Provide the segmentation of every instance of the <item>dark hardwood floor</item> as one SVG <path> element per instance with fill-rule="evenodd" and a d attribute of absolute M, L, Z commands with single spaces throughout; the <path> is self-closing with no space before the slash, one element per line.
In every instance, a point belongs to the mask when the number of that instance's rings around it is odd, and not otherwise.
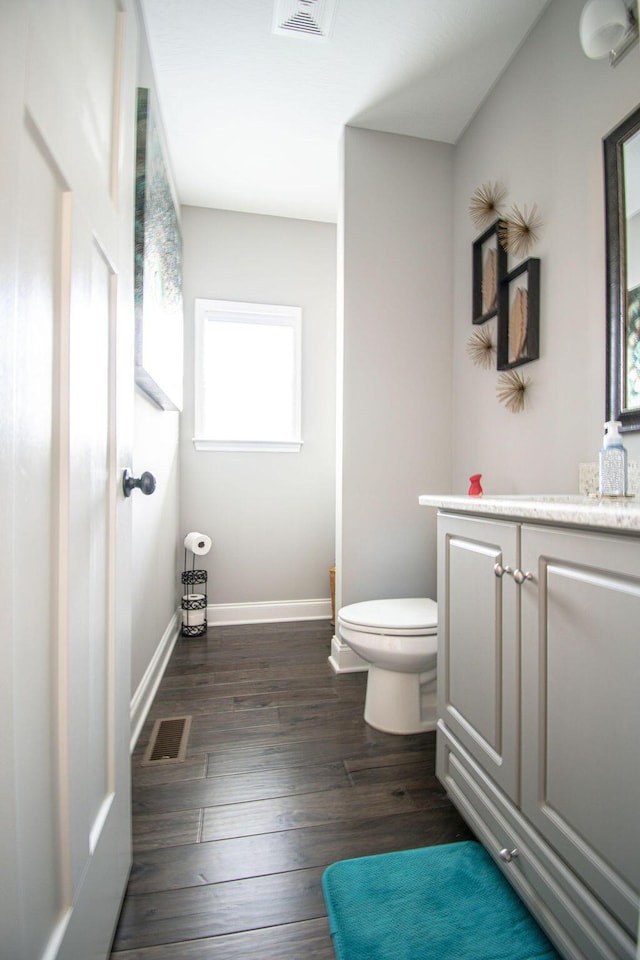
<path fill-rule="evenodd" d="M 362 719 L 366 673 L 334 675 L 327 661 L 333 629 L 328 621 L 211 627 L 205 639 L 179 639 L 132 758 L 134 862 L 113 947 L 112 960 L 237 960 L 253 956 L 268 960 L 334 960 L 321 884 L 323 869 L 336 860 L 466 839 L 472 836 L 434 777 L 435 733 L 396 737 L 369 728 Z M 156 717 L 193 717 L 186 759 L 178 764 L 140 765 Z"/>

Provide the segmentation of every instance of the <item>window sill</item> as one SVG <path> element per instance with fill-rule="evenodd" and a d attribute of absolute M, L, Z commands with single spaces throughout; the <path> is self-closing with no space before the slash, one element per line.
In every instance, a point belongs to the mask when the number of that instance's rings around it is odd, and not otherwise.
<path fill-rule="evenodd" d="M 254 452 L 287 453 L 300 453 L 303 444 L 303 440 L 289 441 L 246 441 L 214 440 L 198 438 L 193 438 L 194 447 L 196 451 L 229 452 Z"/>

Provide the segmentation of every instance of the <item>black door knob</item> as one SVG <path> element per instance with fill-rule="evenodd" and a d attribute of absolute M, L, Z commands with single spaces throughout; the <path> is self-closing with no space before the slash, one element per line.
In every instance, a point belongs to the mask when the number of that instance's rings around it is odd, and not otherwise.
<path fill-rule="evenodd" d="M 124 497 L 130 497 L 133 490 L 137 488 L 145 495 L 150 495 L 155 491 L 156 485 L 156 480 L 152 473 L 146 471 L 141 474 L 140 478 L 134 478 L 126 468 L 123 474 L 122 482 Z"/>

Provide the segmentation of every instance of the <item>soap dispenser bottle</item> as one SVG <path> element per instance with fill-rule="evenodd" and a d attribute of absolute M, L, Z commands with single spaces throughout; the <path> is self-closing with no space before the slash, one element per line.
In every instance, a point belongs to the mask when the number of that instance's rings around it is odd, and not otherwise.
<path fill-rule="evenodd" d="M 599 474 L 600 478 L 599 491 L 601 496 L 625 496 L 627 488 L 627 454 L 622 442 L 619 432 L 620 422 L 616 421 L 608 421 L 605 425 L 605 433 L 599 457 Z"/>

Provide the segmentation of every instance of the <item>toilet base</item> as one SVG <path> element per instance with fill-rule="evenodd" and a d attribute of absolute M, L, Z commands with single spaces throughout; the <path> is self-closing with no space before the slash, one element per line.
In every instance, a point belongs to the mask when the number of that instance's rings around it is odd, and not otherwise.
<path fill-rule="evenodd" d="M 436 727 L 436 706 L 435 681 L 430 673 L 428 683 L 424 683 L 425 674 L 410 674 L 387 670 L 369 664 L 364 715 L 365 723 L 383 732 L 394 734 L 407 734 L 433 731 Z"/>

